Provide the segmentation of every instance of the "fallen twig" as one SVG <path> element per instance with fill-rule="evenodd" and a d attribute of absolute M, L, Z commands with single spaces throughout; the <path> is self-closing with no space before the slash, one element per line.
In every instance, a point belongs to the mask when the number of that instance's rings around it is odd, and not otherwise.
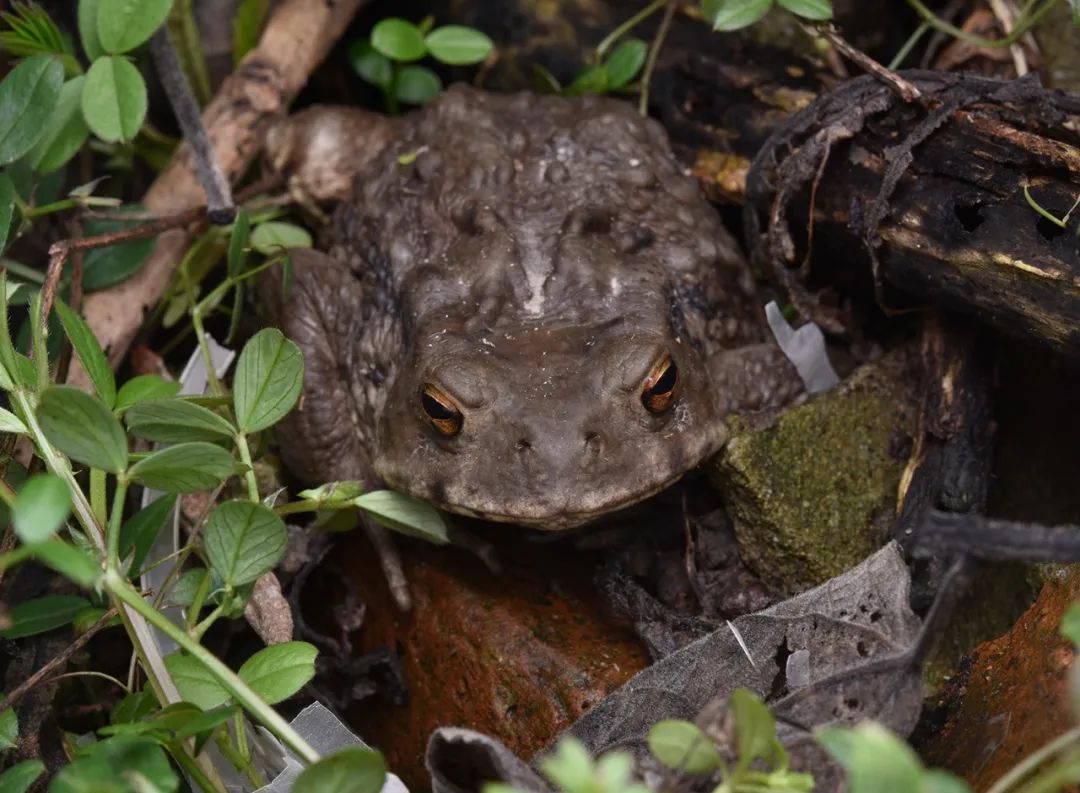
<path fill-rule="evenodd" d="M 9 693 L 0 702 L 0 713 L 5 711 L 16 703 L 20 698 L 38 685 L 55 670 L 68 662 L 70 658 L 91 640 L 98 633 L 107 626 L 117 615 L 116 609 L 109 609 L 100 619 L 84 632 L 75 638 L 66 648 Z"/>
<path fill-rule="evenodd" d="M 265 133 L 274 119 L 283 113 L 365 0 L 338 0 L 332 4 L 319 0 L 283 0 L 270 20 L 257 47 L 246 56 L 235 72 L 227 78 L 202 116 L 222 170 L 229 182 L 244 174 L 261 150 Z M 142 324 L 144 313 L 160 299 L 175 266 L 191 243 L 191 230 L 173 227 L 161 234 L 151 255 L 140 270 L 128 280 L 87 297 L 84 314 L 115 368 L 119 364 Z M 167 216 L 190 210 L 200 210 L 206 199 L 196 177 L 190 148 L 184 144 L 144 196 L 143 203 L 152 212 Z M 73 364 L 70 382 L 84 386 L 88 384 L 84 370 Z"/>

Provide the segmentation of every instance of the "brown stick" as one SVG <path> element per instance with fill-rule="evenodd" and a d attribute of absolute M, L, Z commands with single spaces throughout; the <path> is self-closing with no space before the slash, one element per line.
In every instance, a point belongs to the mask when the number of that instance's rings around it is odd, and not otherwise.
<path fill-rule="evenodd" d="M 80 635 L 58 655 L 53 658 L 41 668 L 5 696 L 0 703 L 0 714 L 17 702 L 20 698 L 38 685 L 49 675 L 59 667 L 65 665 L 72 656 L 84 646 L 114 618 L 118 615 L 116 609 L 110 609 L 93 625 Z"/>
<path fill-rule="evenodd" d="M 366 0 L 283 0 L 270 20 L 258 46 L 248 54 L 234 73 L 227 78 L 202 116 L 220 164 L 227 178 L 234 183 L 248 168 L 261 150 L 266 131 L 274 118 L 282 114 Z M 193 240 L 187 229 L 174 228 L 162 233 L 146 263 L 133 277 L 113 287 L 87 296 L 84 315 L 115 368 L 123 358 L 142 322 L 144 313 L 159 300 L 175 266 Z M 143 204 L 152 212 L 168 216 L 203 206 L 206 199 L 197 181 L 189 148 L 184 145 L 144 196 Z M 70 381 L 86 387 L 88 381 L 81 367 L 73 366 Z"/>
<path fill-rule="evenodd" d="M 801 26 L 811 35 L 821 35 L 836 49 L 862 69 L 876 76 L 891 87 L 907 102 L 913 102 L 921 97 L 921 91 L 914 85 L 895 72 L 880 64 L 847 42 L 831 24 L 825 24 L 813 26 L 805 24 Z"/>

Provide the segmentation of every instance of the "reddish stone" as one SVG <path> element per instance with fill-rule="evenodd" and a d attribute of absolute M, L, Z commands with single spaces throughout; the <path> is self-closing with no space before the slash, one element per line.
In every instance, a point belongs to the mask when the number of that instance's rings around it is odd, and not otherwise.
<path fill-rule="evenodd" d="M 428 737 L 438 726 L 464 726 L 496 736 L 523 758 L 529 758 L 599 701 L 648 664 L 647 654 L 626 627 L 608 615 L 589 584 L 591 570 L 587 560 L 561 542 L 557 545 L 499 544 L 499 559 L 506 569 L 495 575 L 463 550 L 408 542 L 400 545 L 413 599 L 412 612 L 403 615 L 395 606 L 369 546 L 358 539 L 342 549 L 352 557 L 345 562 L 368 608 L 356 652 L 385 647 L 398 648 L 411 697 L 407 707 L 398 708 L 365 701 L 348 715 L 368 740 L 384 752 L 391 768 L 414 789 L 426 789 L 428 782 L 422 759 Z"/>
<path fill-rule="evenodd" d="M 947 768 L 968 780 L 975 790 L 985 790 L 1019 761 L 1075 725 L 1067 687 L 1067 673 L 1075 654 L 1071 644 L 1057 632 L 1064 612 L 1080 593 L 1080 570 L 1074 567 L 1045 584 L 1035 603 L 1021 617 L 1008 634 L 977 646 L 961 678 L 943 693 L 945 707 L 949 715 L 943 728 L 920 748 L 927 764 Z"/>

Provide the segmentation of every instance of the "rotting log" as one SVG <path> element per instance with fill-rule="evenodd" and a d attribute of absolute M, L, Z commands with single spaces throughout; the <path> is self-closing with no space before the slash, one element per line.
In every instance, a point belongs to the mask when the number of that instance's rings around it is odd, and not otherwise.
<path fill-rule="evenodd" d="M 242 176 L 262 150 L 264 137 L 273 120 L 284 112 L 366 0 L 340 0 L 330 3 L 319 0 L 284 0 L 273 13 L 259 42 L 221 86 L 202 116 L 223 172 L 233 183 Z M 156 304 L 168 283 L 174 268 L 192 242 L 191 229 L 177 229 L 162 233 L 145 265 L 131 278 L 111 288 L 88 295 L 83 312 L 115 369 L 121 362 L 141 326 L 145 312 Z M 183 144 L 142 199 L 149 211 L 163 215 L 176 214 L 205 204 L 205 198 L 196 176 L 189 147 Z M 83 369 L 73 364 L 69 382 L 85 385 L 87 381 Z"/>
<path fill-rule="evenodd" d="M 850 284 L 870 274 L 879 305 L 887 311 L 916 308 L 930 303 L 963 313 L 1010 334 L 1032 338 L 1074 355 L 1080 352 L 1080 219 L 1075 212 L 1062 229 L 1039 214 L 1025 198 L 1025 187 L 1047 212 L 1064 217 L 1080 195 L 1080 97 L 1047 90 L 1031 79 L 1006 82 L 954 74 L 914 71 L 903 74 L 923 92 L 920 100 L 909 105 L 873 77 L 857 77 L 824 94 L 777 129 L 755 159 L 747 181 L 747 234 L 759 261 L 771 267 L 799 309 L 835 333 L 847 330 L 842 313 L 827 308 L 811 291 L 815 283 Z"/>

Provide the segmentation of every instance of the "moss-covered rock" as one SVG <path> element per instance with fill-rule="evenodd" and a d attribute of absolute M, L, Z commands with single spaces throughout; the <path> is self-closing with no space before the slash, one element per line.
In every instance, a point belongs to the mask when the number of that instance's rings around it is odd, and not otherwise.
<path fill-rule="evenodd" d="M 898 483 L 917 418 L 916 373 L 910 363 L 913 357 L 902 349 L 862 368 L 834 390 L 783 414 L 769 428 L 756 428 L 736 418 L 732 440 L 711 464 L 711 473 L 732 518 L 743 559 L 768 585 L 788 594 L 814 586 L 855 565 L 883 543 L 895 513 Z"/>

